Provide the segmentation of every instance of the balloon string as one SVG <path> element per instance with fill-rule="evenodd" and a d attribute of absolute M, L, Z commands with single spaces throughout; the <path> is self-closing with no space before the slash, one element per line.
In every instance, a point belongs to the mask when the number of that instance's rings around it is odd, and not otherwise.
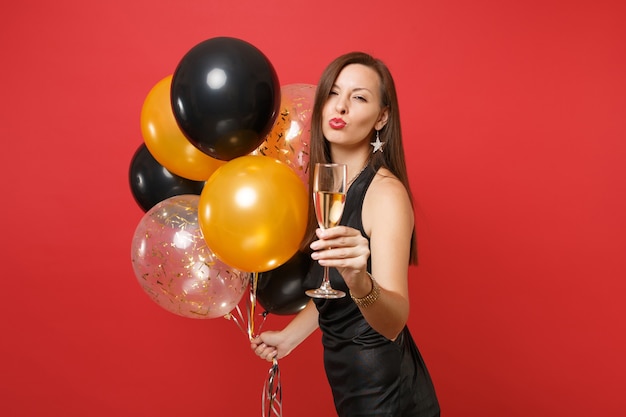
<path fill-rule="evenodd" d="M 243 333 L 247 335 L 248 331 L 247 319 L 244 318 L 241 308 L 237 305 L 234 310 L 224 316 L 225 319 L 233 321 L 241 331 Z M 258 331 L 260 332 L 267 319 L 269 312 L 265 311 L 258 315 L 263 319 L 258 326 Z M 246 327 L 244 329 L 243 323 L 246 323 Z M 233 312 L 237 312 L 236 316 Z"/>
<path fill-rule="evenodd" d="M 245 335 L 246 331 L 243 327 L 242 323 L 246 322 L 245 321 L 239 305 L 235 305 L 235 310 L 232 310 L 237 312 L 237 316 L 234 315 L 232 311 L 223 316 L 225 317 L 224 318 L 228 320 L 232 320 L 237 326 Z"/>
<path fill-rule="evenodd" d="M 248 321 L 248 335 L 250 342 L 255 336 L 255 331 L 254 333 L 255 323 L 256 294 L 257 289 L 258 277 L 258 272 L 254 272 L 252 275 L 252 279 L 250 284 L 249 301 L 247 305 Z"/>
<path fill-rule="evenodd" d="M 256 290 L 258 279 L 258 275 L 251 280 L 248 295 L 248 297 L 244 299 L 246 312 L 245 317 L 239 304 L 235 306 L 233 310 L 223 316 L 225 319 L 233 321 L 242 332 L 247 335 L 249 339 L 253 338 L 255 335 L 255 311 L 257 302 L 256 301 Z M 266 321 L 269 311 L 265 310 L 263 313 L 259 314 L 262 318 L 257 331 L 260 331 Z"/>
<path fill-rule="evenodd" d="M 269 313 L 268 311 L 265 311 L 259 315 L 262 317 L 262 320 L 258 326 L 258 332 L 260 333 L 262 329 L 264 324 L 265 324 L 267 317 Z"/>
<path fill-rule="evenodd" d="M 282 387 L 278 360 L 274 358 L 262 391 L 262 417 L 282 417 Z M 246 300 L 246 315 L 245 319 L 239 305 L 236 305 L 234 310 L 223 317 L 227 319 L 231 320 L 236 324 L 243 333 L 248 335 L 249 341 L 255 337 L 255 313 L 257 301 L 256 296 L 258 277 L 258 273 L 253 273 L 250 284 L 249 296 Z M 265 311 L 261 314 L 262 320 L 259 325 L 258 330 L 260 332 L 266 320 L 269 312 Z"/>
<path fill-rule="evenodd" d="M 265 382 L 262 394 L 262 417 L 282 417 L 282 388 L 279 365 L 277 360 L 274 357 L 273 364 L 269 371 L 267 380 Z"/>

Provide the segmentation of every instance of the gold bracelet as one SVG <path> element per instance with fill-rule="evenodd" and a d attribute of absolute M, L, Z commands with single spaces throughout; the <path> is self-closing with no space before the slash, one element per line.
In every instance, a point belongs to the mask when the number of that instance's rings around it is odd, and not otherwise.
<path fill-rule="evenodd" d="M 370 292 L 365 296 L 361 298 L 354 297 L 352 294 L 350 294 L 352 299 L 359 308 L 366 308 L 373 304 L 380 296 L 380 288 L 375 280 L 371 274 L 368 271 L 367 273 L 372 283 L 372 288 Z"/>

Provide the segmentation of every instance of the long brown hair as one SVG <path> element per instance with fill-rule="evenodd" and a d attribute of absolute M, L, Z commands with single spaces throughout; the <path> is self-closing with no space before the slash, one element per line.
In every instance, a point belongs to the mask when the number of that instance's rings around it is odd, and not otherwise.
<path fill-rule="evenodd" d="M 330 63 L 322 73 L 316 91 L 311 118 L 310 161 L 310 168 L 319 162 L 331 162 L 330 145 L 323 135 L 322 126 L 322 111 L 332 88 L 340 72 L 347 66 L 351 64 L 360 64 L 371 68 L 379 75 L 380 85 L 381 107 L 387 107 L 389 112 L 387 124 L 379 131 L 380 140 L 385 143 L 384 152 L 375 152 L 369 160 L 369 168 L 376 171 L 383 166 L 396 176 L 405 187 L 413 204 L 413 199 L 411 194 L 406 167 L 399 113 L 399 109 L 394 80 L 388 68 L 382 61 L 362 52 L 351 52 L 338 57 Z M 308 245 L 315 239 L 315 231 L 318 226 L 315 218 L 312 199 L 310 199 L 307 230 L 301 249 L 305 251 L 309 251 Z M 417 264 L 417 255 L 416 234 L 414 228 L 412 236 L 410 255 L 410 264 Z M 313 169 L 310 169 L 310 177 L 309 184 L 313 184 Z"/>

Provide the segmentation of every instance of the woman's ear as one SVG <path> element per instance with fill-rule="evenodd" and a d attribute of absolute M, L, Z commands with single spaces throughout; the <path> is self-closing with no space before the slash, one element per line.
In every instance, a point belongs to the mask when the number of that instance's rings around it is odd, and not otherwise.
<path fill-rule="evenodd" d="M 386 124 L 388 120 L 389 114 L 389 108 L 390 107 L 386 106 L 381 110 L 381 113 L 376 123 L 375 124 L 375 130 L 381 130 Z"/>

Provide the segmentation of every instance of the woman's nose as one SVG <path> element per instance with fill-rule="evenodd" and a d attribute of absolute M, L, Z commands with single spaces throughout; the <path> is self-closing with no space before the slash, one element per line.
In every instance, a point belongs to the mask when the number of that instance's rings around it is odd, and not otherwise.
<path fill-rule="evenodd" d="M 336 110 L 341 114 L 345 114 L 347 111 L 347 107 L 345 99 L 339 97 L 336 102 Z"/>

